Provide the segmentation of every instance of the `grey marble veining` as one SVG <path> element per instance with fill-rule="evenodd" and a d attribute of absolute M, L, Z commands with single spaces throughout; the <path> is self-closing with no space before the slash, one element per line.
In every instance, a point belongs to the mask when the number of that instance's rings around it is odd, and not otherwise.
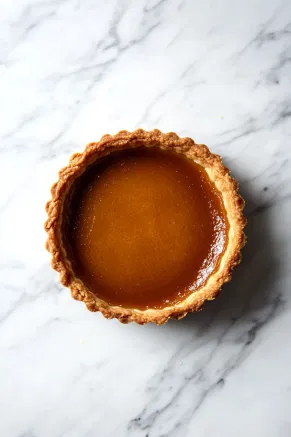
<path fill-rule="evenodd" d="M 290 331 L 291 327 L 291 236 L 290 225 L 291 203 L 291 4 L 289 0 L 222 1 L 160 0 L 111 0 L 107 2 L 88 0 L 4 1 L 0 5 L 0 354 L 0 435 L 4 437 L 188 437 L 243 437 L 247 435 L 263 437 L 290 437 L 291 371 Z M 219 153 L 239 181 L 246 204 L 248 242 L 242 263 L 217 300 L 208 304 L 202 312 L 163 326 L 125 326 L 86 311 L 83 304 L 73 301 L 49 266 L 49 257 L 44 248 L 44 206 L 49 197 L 49 187 L 57 179 L 57 172 L 75 151 L 104 134 L 139 127 L 172 131 L 207 144 L 214 152 Z"/>

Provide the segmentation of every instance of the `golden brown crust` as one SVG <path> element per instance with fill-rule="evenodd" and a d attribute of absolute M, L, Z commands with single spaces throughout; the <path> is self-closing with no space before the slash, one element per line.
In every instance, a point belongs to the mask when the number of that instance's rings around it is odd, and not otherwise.
<path fill-rule="evenodd" d="M 220 156 L 211 153 L 206 145 L 199 145 L 189 138 L 180 138 L 174 133 L 165 134 L 156 129 L 149 132 L 139 129 L 133 132 L 121 131 L 115 135 L 104 135 L 99 142 L 88 144 L 83 153 L 76 153 L 71 156 L 69 165 L 59 171 L 59 180 L 51 188 L 52 199 L 45 205 L 48 217 L 44 227 L 48 235 L 46 247 L 52 256 L 51 266 L 60 273 L 60 280 L 63 285 L 70 288 L 72 297 L 77 300 L 83 300 L 90 311 L 100 311 L 107 319 L 116 318 L 123 323 L 135 322 L 141 324 L 152 322 L 160 325 L 165 323 L 170 318 L 181 319 L 189 312 L 197 311 L 201 309 L 205 301 L 214 299 L 219 292 L 223 283 L 230 281 L 233 268 L 241 261 L 241 249 L 244 245 L 246 240 L 243 230 L 247 221 L 243 215 L 244 201 L 238 193 L 238 184 L 230 175 L 229 171 L 223 164 Z M 61 228 L 63 204 L 67 194 L 73 182 L 85 171 L 87 167 L 97 159 L 117 149 L 131 148 L 143 145 L 150 147 L 157 146 L 163 149 L 170 149 L 183 154 L 203 166 L 221 194 L 226 209 L 229 226 L 228 244 L 220 262 L 219 268 L 210 276 L 205 285 L 178 304 L 162 309 L 150 309 L 146 310 L 128 309 L 116 306 L 111 306 L 91 293 L 80 280 L 75 277 L 70 260 L 68 258 L 62 242 Z"/>

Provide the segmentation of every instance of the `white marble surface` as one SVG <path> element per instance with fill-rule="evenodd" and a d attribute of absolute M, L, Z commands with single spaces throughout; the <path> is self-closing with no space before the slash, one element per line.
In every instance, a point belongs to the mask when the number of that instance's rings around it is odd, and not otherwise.
<path fill-rule="evenodd" d="M 291 437 L 291 277 L 290 264 L 291 242 L 290 218 L 291 208 L 291 0 L 159 0 L 82 0 L 2 0 L 0 7 L 0 362 L 0 437 L 244 437 Z M 178 322 L 171 321 L 163 327 L 123 325 L 86 311 L 83 304 L 72 300 L 49 265 L 49 257 L 44 248 L 44 206 L 49 197 L 49 187 L 71 154 L 104 133 L 137 128 L 171 130 L 205 143 L 222 156 L 241 183 L 241 191 L 247 201 L 249 243 L 244 251 L 244 261 L 217 301 L 208 304 L 202 312 Z"/>

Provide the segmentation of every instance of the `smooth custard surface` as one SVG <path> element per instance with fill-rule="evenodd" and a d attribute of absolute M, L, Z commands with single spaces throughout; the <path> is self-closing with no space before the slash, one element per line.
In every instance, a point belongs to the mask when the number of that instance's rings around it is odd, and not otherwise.
<path fill-rule="evenodd" d="M 116 152 L 98 160 L 76 181 L 71 190 L 65 210 L 63 227 L 65 231 L 64 243 L 75 273 L 92 293 L 112 305 L 138 309 L 163 308 L 178 302 L 203 285 L 209 276 L 217 268 L 227 242 L 228 224 L 226 214 L 221 196 L 203 168 L 182 155 L 157 148 L 142 147 Z"/>

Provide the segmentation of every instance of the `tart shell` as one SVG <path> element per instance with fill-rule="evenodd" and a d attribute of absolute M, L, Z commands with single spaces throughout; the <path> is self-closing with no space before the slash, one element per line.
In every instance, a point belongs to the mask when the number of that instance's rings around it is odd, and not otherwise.
<path fill-rule="evenodd" d="M 60 275 L 60 280 L 63 285 L 69 288 L 74 299 L 84 301 L 89 311 L 99 311 L 108 319 L 116 318 L 123 323 L 135 322 L 139 324 L 145 324 L 149 322 L 161 325 L 167 322 L 169 318 L 178 319 L 184 318 L 188 312 L 200 311 L 205 301 L 212 300 L 217 296 L 222 285 L 231 279 L 232 270 L 241 261 L 241 249 L 247 240 L 243 231 L 247 221 L 243 215 L 244 201 L 238 193 L 238 183 L 231 177 L 228 169 L 223 165 L 221 157 L 210 152 L 207 146 L 197 144 L 190 138 L 181 138 L 175 133 L 162 133 L 157 129 L 148 132 L 140 129 L 133 132 L 121 131 L 115 135 L 104 135 L 99 142 L 88 143 L 83 153 L 76 153 L 71 156 L 69 165 L 60 170 L 58 181 L 52 186 L 51 191 L 52 198 L 46 205 L 48 218 L 44 225 L 48 236 L 46 243 L 46 248 L 52 255 L 51 265 Z M 224 204 L 229 225 L 228 241 L 218 267 L 209 277 L 204 285 L 177 304 L 161 309 L 153 309 L 141 310 L 110 305 L 93 294 L 74 274 L 71 262 L 67 255 L 63 242 L 61 229 L 63 208 L 66 197 L 73 183 L 81 174 L 85 172 L 88 166 L 100 158 L 118 150 L 141 146 L 158 147 L 165 150 L 171 150 L 184 155 L 203 167 L 221 195 Z"/>

